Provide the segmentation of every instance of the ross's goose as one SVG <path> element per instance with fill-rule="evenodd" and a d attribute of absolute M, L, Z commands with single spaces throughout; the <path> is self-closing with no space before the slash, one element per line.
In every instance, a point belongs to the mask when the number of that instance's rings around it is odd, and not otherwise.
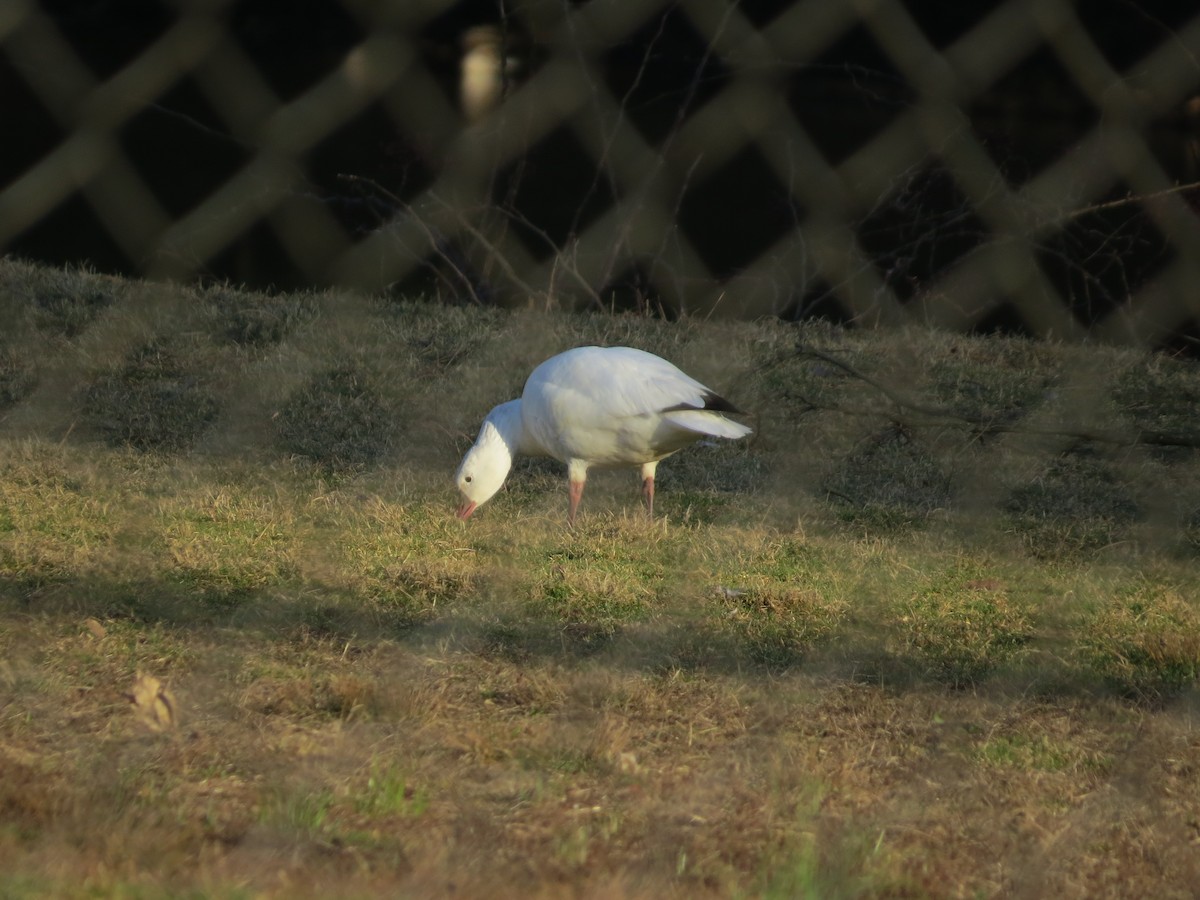
<path fill-rule="evenodd" d="M 463 497 L 457 516 L 464 520 L 501 488 L 517 454 L 548 456 L 566 463 L 569 483 L 569 521 L 573 524 L 590 467 L 640 466 L 644 498 L 649 515 L 653 515 L 654 479 L 657 462 L 704 436 L 738 439 L 752 433 L 750 428 L 727 418 L 721 413 L 740 413 L 733 405 L 667 361 L 648 352 L 626 347 L 580 347 L 561 353 L 540 364 L 528 377 L 521 398 L 500 404 L 486 416 L 475 444 L 465 455 L 456 474 L 456 484 Z"/>

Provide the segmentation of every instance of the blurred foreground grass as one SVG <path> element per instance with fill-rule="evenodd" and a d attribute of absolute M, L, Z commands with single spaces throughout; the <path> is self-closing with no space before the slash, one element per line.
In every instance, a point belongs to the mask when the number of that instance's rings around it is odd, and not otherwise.
<path fill-rule="evenodd" d="M 14 326 L 0 338 L 0 847 L 3 896 L 320 896 L 328 893 L 521 896 L 988 896 L 1059 890 L 1069 895 L 1186 896 L 1199 881 L 1196 701 L 1200 658 L 1196 523 L 1200 518 L 1200 372 L 1193 362 L 1120 351 L 924 333 L 850 333 L 822 326 L 734 325 L 439 308 L 334 294 L 276 297 L 133 283 L 0 261 L 0 313 Z M 595 477 L 577 530 L 565 529 L 565 491 L 557 464 L 522 463 L 506 489 L 465 526 L 453 518 L 450 475 L 490 405 L 518 394 L 527 371 L 552 352 L 587 342 L 632 344 L 663 354 L 754 413 L 755 438 L 738 444 L 698 445 L 661 465 L 659 521 L 645 522 L 629 472 Z"/>

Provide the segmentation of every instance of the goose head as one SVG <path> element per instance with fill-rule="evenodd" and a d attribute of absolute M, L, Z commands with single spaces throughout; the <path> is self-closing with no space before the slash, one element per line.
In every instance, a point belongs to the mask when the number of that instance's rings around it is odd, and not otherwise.
<path fill-rule="evenodd" d="M 455 476 L 455 483 L 462 497 L 457 513 L 458 518 L 465 520 L 480 506 L 487 502 L 502 487 L 511 468 L 521 426 L 520 413 L 520 401 L 516 400 L 495 407 L 485 420 L 475 443 L 464 456 Z"/>

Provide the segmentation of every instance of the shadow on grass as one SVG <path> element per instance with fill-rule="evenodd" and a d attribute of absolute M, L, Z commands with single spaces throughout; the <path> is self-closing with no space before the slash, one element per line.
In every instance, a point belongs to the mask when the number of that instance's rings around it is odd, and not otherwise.
<path fill-rule="evenodd" d="M 265 640 L 288 639 L 299 636 L 385 640 L 403 637 L 431 619 L 419 603 L 393 602 L 363 602 L 361 598 L 307 584 L 283 584 L 262 588 L 232 588 L 198 587 L 182 579 L 145 579 L 98 576 L 77 577 L 37 572 L 25 574 L 0 574 L 0 614 L 63 616 L 104 621 L 126 621 L 144 625 L 158 625 L 200 632 L 228 628 L 259 635 Z"/>
<path fill-rule="evenodd" d="M 898 691 L 940 688 L 1053 697 L 1118 697 L 1134 705 L 1160 707 L 1195 692 L 1200 673 L 1200 646 L 1190 631 L 1196 618 L 1179 598 L 1137 597 L 1115 611 L 1102 612 L 1078 637 L 1031 637 L 1027 620 L 1013 621 L 986 596 L 968 627 L 984 636 L 964 649 L 958 634 L 965 625 L 938 614 L 931 621 L 944 635 L 913 627 L 912 621 L 840 623 L 818 627 L 769 616 L 753 626 L 681 612 L 631 622 L 525 614 L 514 604 L 451 605 L 437 609 L 412 598 L 374 599 L 308 582 L 282 584 L 259 590 L 201 591 L 176 581 L 43 574 L 0 575 L 0 618 L 65 617 L 79 622 L 124 623 L 138 629 L 164 628 L 218 645 L 229 628 L 266 646 L 293 647 L 327 644 L 363 647 L 393 645 L 415 652 L 459 652 L 516 664 L 600 665 L 630 671 L 770 678 L 793 674 L 881 686 Z M 341 709 L 340 693 L 319 708 Z"/>

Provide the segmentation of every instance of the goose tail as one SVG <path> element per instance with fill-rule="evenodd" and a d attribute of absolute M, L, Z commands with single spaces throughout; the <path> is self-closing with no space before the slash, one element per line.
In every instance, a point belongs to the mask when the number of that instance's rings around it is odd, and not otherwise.
<path fill-rule="evenodd" d="M 707 410 L 693 409 L 668 412 L 663 416 L 666 420 L 679 427 L 701 434 L 734 440 L 750 435 L 753 430 L 749 427 Z"/>

